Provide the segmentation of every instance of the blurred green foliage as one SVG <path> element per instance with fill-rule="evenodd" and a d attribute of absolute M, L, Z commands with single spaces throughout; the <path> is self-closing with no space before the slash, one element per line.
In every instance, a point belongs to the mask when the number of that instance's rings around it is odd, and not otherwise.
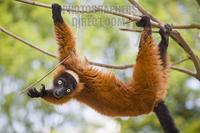
<path fill-rule="evenodd" d="M 10 133 L 47 132 L 57 133 L 58 132 L 78 132 L 82 133 L 105 132 L 110 132 L 133 133 L 131 132 L 150 133 L 161 132 L 160 124 L 154 114 L 146 115 L 133 118 L 112 118 L 112 122 L 117 123 L 120 128 L 113 131 L 105 130 L 100 130 L 106 124 L 100 124 L 97 122 L 88 120 L 84 112 L 87 112 L 88 107 L 72 102 L 62 107 L 56 107 L 45 103 L 38 99 L 30 100 L 25 95 L 20 93 L 26 86 L 38 79 L 56 64 L 56 60 L 41 53 L 0 32 L 0 132 Z M 100 25 L 98 26 L 89 26 L 78 28 L 74 26 L 73 28 L 76 33 L 77 39 L 78 49 L 81 55 L 85 56 L 94 61 L 118 64 L 125 64 L 134 63 L 135 57 L 137 53 L 137 46 L 139 38 L 139 34 L 120 31 L 117 27 L 105 27 Z M 24 4 L 10 0 L 0 0 L 0 25 L 12 32 L 32 42 L 38 46 L 51 52 L 56 53 L 56 47 L 52 28 L 51 11 L 47 9 Z M 179 129 L 184 133 L 198 133 L 200 130 L 200 82 L 182 73 L 175 71 L 170 71 L 170 83 L 168 96 L 166 102 L 176 122 Z M 139 2 L 150 12 L 157 18 L 164 22 L 177 25 L 181 24 L 200 23 L 199 13 L 200 9 L 196 1 L 182 0 L 164 0 L 160 1 L 150 0 L 140 0 Z M 182 35 L 196 53 L 200 56 L 200 34 L 199 30 L 180 30 Z M 179 46 L 174 41 L 170 40 L 169 52 L 172 62 L 179 61 L 187 56 Z M 130 78 L 131 74 L 131 69 L 123 71 L 118 71 L 112 70 L 122 79 L 126 80 Z M 126 1 L 116 0 L 106 0 L 103 5 L 117 5 L 124 6 L 130 4 Z M 67 1 L 58 0 L 57 3 L 64 4 L 71 3 L 75 5 L 88 4 L 88 1 L 72 0 L 65 0 Z M 97 17 L 106 18 L 116 18 L 115 16 L 102 14 L 85 14 L 80 16 L 83 18 Z M 186 69 L 194 70 L 193 65 L 189 60 L 177 66 L 188 68 Z M 76 15 L 65 13 L 63 14 L 67 22 L 72 23 L 71 17 Z M 51 75 L 41 82 L 50 84 L 51 80 Z M 156 41 L 158 42 L 160 39 L 158 35 L 154 35 Z M 40 2 L 51 3 L 49 0 L 40 0 Z M 99 115 L 97 118 L 106 117 Z M 93 116 L 97 117 L 98 113 Z M 72 129 L 69 127 L 76 127 Z"/>

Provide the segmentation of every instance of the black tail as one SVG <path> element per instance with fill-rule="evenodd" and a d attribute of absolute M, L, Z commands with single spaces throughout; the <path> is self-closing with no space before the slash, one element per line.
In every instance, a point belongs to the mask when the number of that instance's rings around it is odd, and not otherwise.
<path fill-rule="evenodd" d="M 160 102 L 154 109 L 154 111 L 159 120 L 164 132 L 165 133 L 179 133 L 179 131 L 176 126 L 172 117 L 167 107 L 164 103 L 165 102 Z"/>

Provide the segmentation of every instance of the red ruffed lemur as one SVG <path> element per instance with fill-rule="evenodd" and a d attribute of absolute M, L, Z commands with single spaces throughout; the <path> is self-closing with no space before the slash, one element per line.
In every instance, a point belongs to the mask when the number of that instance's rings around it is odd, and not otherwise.
<path fill-rule="evenodd" d="M 168 85 L 168 58 L 166 53 L 168 45 L 170 26 L 166 25 L 160 29 L 161 41 L 157 47 L 155 44 L 152 37 L 150 18 L 144 15 L 138 23 L 137 21 L 136 25 L 144 28 L 141 34 L 141 38 L 139 44 L 139 50 L 131 80 L 127 83 L 120 80 L 112 73 L 104 73 L 88 63 L 88 61 L 79 57 L 76 50 L 76 43 L 74 35 L 69 25 L 65 23 L 61 15 L 61 6 L 57 4 L 52 4 L 52 17 L 54 22 L 56 39 L 58 44 L 59 60 L 61 63 L 64 59 L 65 61 L 54 71 L 53 87 L 47 90 L 43 84 L 42 88 L 39 92 L 36 88 L 29 88 L 27 93 L 30 97 L 35 98 L 40 97 L 49 102 L 55 104 L 62 104 L 67 102 L 71 99 L 74 99 L 91 107 L 101 114 L 112 116 L 136 116 L 149 113 L 154 111 L 159 118 L 163 127 L 166 128 L 165 132 L 179 132 L 173 125 L 172 119 L 170 115 L 162 116 L 169 113 L 163 102 L 166 96 Z"/>

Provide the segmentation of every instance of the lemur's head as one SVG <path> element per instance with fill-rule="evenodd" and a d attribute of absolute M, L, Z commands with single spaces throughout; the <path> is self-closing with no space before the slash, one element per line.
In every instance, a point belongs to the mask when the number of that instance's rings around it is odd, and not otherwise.
<path fill-rule="evenodd" d="M 79 79 L 78 75 L 74 72 L 70 70 L 67 70 L 63 67 L 65 66 L 62 66 L 58 67 L 56 71 L 54 73 L 53 87 L 52 88 L 53 96 L 58 99 L 62 98 L 66 96 L 71 96 L 75 94 L 75 93 L 79 91 L 80 88 L 78 87 L 79 85 Z"/>

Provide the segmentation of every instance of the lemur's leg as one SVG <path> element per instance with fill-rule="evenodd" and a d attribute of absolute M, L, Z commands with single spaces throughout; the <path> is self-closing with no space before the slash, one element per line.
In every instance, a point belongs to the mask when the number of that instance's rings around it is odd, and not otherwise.
<path fill-rule="evenodd" d="M 167 107 L 164 103 L 164 101 L 160 101 L 156 107 L 154 107 L 154 111 L 159 120 L 162 127 L 164 131 L 164 133 L 178 133 L 179 131 L 176 127 L 176 126 L 174 122 L 173 118 L 170 113 Z M 169 31 L 171 30 L 171 26 L 169 25 L 165 25 L 165 29 L 163 28 L 162 27 L 159 31 L 161 38 L 161 40 L 158 47 L 159 47 L 160 56 L 164 70 L 167 69 L 167 50 L 169 39 Z"/>
<path fill-rule="evenodd" d="M 167 24 L 164 26 L 166 28 L 161 28 L 159 31 L 161 38 L 161 40 L 158 46 L 159 47 L 160 57 L 162 62 L 162 66 L 165 68 L 166 68 L 167 62 L 167 51 L 169 40 L 169 33 L 171 30 L 171 26 Z"/>
<path fill-rule="evenodd" d="M 55 28 L 55 37 L 56 35 L 57 42 L 59 46 L 58 51 L 59 49 L 59 59 L 60 61 L 67 57 L 70 53 L 76 53 L 75 46 L 75 38 L 73 33 L 71 29 L 68 25 L 68 24 L 65 23 L 61 15 L 61 10 L 62 10 L 60 5 L 56 4 L 52 4 L 52 16 Z"/>

